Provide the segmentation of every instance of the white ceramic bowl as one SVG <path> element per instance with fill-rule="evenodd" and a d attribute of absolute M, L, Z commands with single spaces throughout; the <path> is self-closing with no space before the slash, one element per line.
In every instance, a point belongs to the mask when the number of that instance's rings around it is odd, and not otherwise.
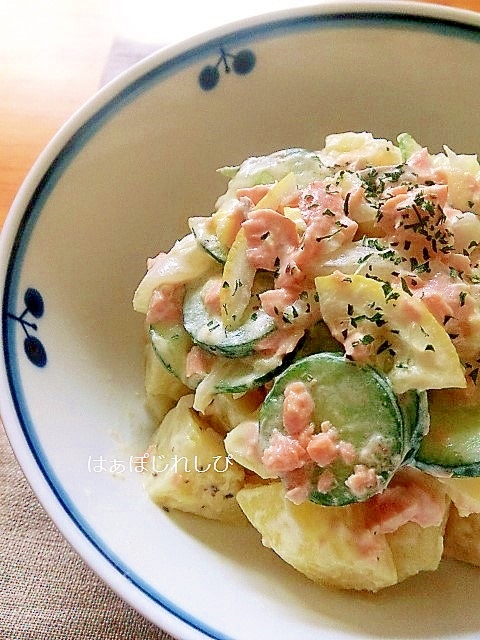
<path fill-rule="evenodd" d="M 475 153 L 480 139 L 480 16 L 447 8 L 412 4 L 355 2 L 288 11 L 227 26 L 159 52 L 105 88 L 60 131 L 32 170 L 16 199 L 3 231 L 1 251 L 3 359 L 1 378 L 1 412 L 12 445 L 34 490 L 66 538 L 113 589 L 158 625 L 182 639 L 291 640 L 366 638 L 478 638 L 480 633 L 480 595 L 478 570 L 445 561 L 437 573 L 420 575 L 375 596 L 336 592 L 313 585 L 262 546 L 254 529 L 236 529 L 186 516 L 167 514 L 147 501 L 134 458 L 143 452 L 151 427 L 142 399 L 142 318 L 131 310 L 132 293 L 143 274 L 146 259 L 185 233 L 188 215 L 208 214 L 225 185 L 215 168 L 287 146 L 322 147 L 326 133 L 363 129 L 388 139 L 405 130 L 435 151 L 445 143 L 458 152 Z"/>

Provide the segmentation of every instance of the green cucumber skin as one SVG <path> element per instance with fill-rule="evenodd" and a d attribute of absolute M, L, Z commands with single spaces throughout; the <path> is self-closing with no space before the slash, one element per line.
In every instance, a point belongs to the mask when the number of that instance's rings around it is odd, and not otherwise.
<path fill-rule="evenodd" d="M 212 317 L 208 312 L 201 298 L 203 284 L 199 287 L 188 290 L 185 296 L 183 308 L 183 320 L 185 328 L 194 343 L 210 353 L 231 358 L 242 358 L 255 354 L 255 344 L 276 329 L 275 320 L 260 308 L 253 312 L 247 309 L 247 319 L 240 327 L 230 330 L 224 327 L 219 318 Z"/>
<path fill-rule="evenodd" d="M 361 367 L 346 360 L 342 354 L 334 353 L 321 353 L 308 356 L 295 362 L 277 377 L 260 410 L 260 448 L 265 449 L 274 430 L 284 431 L 282 418 L 283 392 L 289 382 L 301 380 L 308 385 L 316 375 L 321 382 L 321 392 L 325 397 L 325 403 L 320 410 L 317 396 L 317 413 L 314 418 L 316 424 L 325 419 L 342 426 L 351 421 L 350 429 L 344 433 L 340 430 L 341 438 L 360 446 L 372 435 L 380 432 L 391 444 L 388 464 L 377 472 L 382 478 L 385 486 L 402 463 L 406 447 L 402 413 L 389 382 L 385 376 L 371 367 Z M 327 506 L 339 506 L 368 499 L 373 494 L 366 494 L 360 498 L 352 494 L 344 482 L 351 472 L 351 467 L 342 463 L 337 463 L 336 472 L 338 483 L 330 492 L 321 493 L 313 487 L 320 468 L 315 465 L 316 468 L 312 475 L 312 489 L 308 498 L 313 502 Z M 368 395 L 374 404 L 375 414 L 373 418 L 377 428 L 368 431 L 373 415 L 365 405 L 365 399 L 360 393 L 352 394 L 351 384 L 356 381 Z M 360 425 L 359 434 L 354 430 Z"/>
<path fill-rule="evenodd" d="M 185 373 L 185 366 L 187 354 L 192 345 L 190 337 L 181 324 L 169 326 L 158 323 L 149 326 L 149 330 L 150 338 L 153 349 L 160 361 L 170 373 L 174 375 L 188 387 L 192 389 L 196 387 L 197 381 L 187 380 Z"/>
<path fill-rule="evenodd" d="M 480 477 L 480 461 L 474 461 L 466 463 L 459 462 L 458 464 L 454 464 L 427 456 L 420 450 L 415 453 L 411 464 L 424 472 L 437 477 L 452 477 L 456 478 L 469 477 Z"/>
<path fill-rule="evenodd" d="M 270 370 L 264 371 L 260 374 L 242 373 L 233 376 L 224 380 L 215 387 L 216 392 L 221 393 L 229 393 L 231 394 L 244 393 L 253 389 L 258 388 L 271 381 L 280 370 L 285 366 L 282 362 L 279 366 L 275 366 Z"/>
<path fill-rule="evenodd" d="M 398 403 L 403 416 L 404 427 L 406 432 L 405 441 L 407 445 L 407 449 L 404 454 L 403 464 L 408 464 L 413 463 L 415 457 L 425 435 L 428 431 L 429 425 L 429 420 L 428 399 L 426 391 L 421 391 L 411 390 L 397 397 Z"/>
<path fill-rule="evenodd" d="M 448 395 L 437 395 L 433 392 L 429 394 L 431 423 L 429 432 L 423 440 L 413 460 L 413 464 L 423 471 L 432 475 L 442 477 L 480 477 L 480 407 L 476 402 L 471 405 L 453 402 Z"/>
<path fill-rule="evenodd" d="M 480 462 L 463 465 L 454 466 L 442 465 L 432 461 L 421 460 L 416 457 L 411 464 L 427 474 L 437 477 L 464 478 L 480 477 Z"/>
<path fill-rule="evenodd" d="M 258 388 L 272 381 L 278 376 L 289 366 L 295 361 L 296 356 L 299 345 L 291 353 L 284 355 L 282 360 L 277 363 L 272 362 L 271 368 L 263 368 L 261 364 L 265 359 L 261 356 L 251 356 L 250 364 L 246 368 L 246 373 L 238 372 L 241 366 L 241 362 L 230 360 L 231 363 L 236 365 L 235 369 L 235 373 L 232 377 L 225 379 L 217 385 L 216 390 L 220 393 L 243 393 L 253 389 Z M 254 370 L 253 374 L 250 372 Z"/>
<path fill-rule="evenodd" d="M 343 348 L 341 344 L 333 338 L 327 326 L 323 320 L 320 320 L 307 330 L 297 346 L 295 353 L 295 360 L 299 360 L 308 356 L 323 352 L 338 353 L 343 353 Z"/>
<path fill-rule="evenodd" d="M 193 344 L 190 337 L 181 325 L 175 326 L 166 326 L 159 324 L 149 326 L 150 339 L 154 351 L 158 359 L 166 369 L 180 380 L 190 389 L 195 390 L 199 382 L 197 378 L 187 379 L 185 375 L 185 363 L 188 352 Z M 215 393 L 243 393 L 262 386 L 273 378 L 291 359 L 287 357 L 279 364 L 273 363 L 272 368 L 262 368 L 261 363 L 263 358 L 254 356 L 249 358 L 248 367 L 243 363 L 244 368 L 243 372 L 241 362 L 219 357 L 217 362 L 231 370 L 226 371 L 222 381 L 215 386 Z M 256 360 L 256 367 L 253 365 Z"/>
<path fill-rule="evenodd" d="M 189 226 L 197 241 L 202 248 L 212 257 L 221 264 L 225 263 L 230 249 L 221 243 L 217 236 L 206 230 L 206 223 L 212 218 L 208 217 L 194 217 L 189 219 Z"/>

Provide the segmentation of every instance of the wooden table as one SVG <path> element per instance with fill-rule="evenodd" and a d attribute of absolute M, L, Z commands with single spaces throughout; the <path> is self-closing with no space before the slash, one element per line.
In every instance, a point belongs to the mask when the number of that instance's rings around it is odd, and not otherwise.
<path fill-rule="evenodd" d="M 243 0 L 240 7 L 232 7 L 220 0 L 207 0 L 199 6 L 186 0 L 176 0 L 168 4 L 163 0 L 0 0 L 0 227 L 3 222 L 19 186 L 38 155 L 59 128 L 99 87 L 106 62 L 115 40 L 121 38 L 144 43 L 161 44 L 192 35 L 196 32 L 246 15 L 272 9 L 277 5 L 287 6 L 296 2 L 268 0 Z"/>
<path fill-rule="evenodd" d="M 175 0 L 168 9 L 164 0 L 0 0 L 0 226 L 3 222 L 16 192 L 35 159 L 58 129 L 99 87 L 106 61 L 115 38 L 121 37 L 152 44 L 161 43 L 191 35 L 195 32 L 222 22 L 278 7 L 306 4 L 301 0 L 244 0 L 240 3 L 232 3 L 216 0 L 194 3 Z M 441 4 L 457 6 L 480 11 L 480 0 L 440 0 Z"/>

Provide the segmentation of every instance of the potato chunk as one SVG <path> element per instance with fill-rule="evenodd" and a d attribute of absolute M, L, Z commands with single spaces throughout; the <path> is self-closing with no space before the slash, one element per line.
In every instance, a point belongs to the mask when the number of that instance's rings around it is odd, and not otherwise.
<path fill-rule="evenodd" d="M 480 513 L 473 513 L 465 517 L 461 517 L 456 508 L 452 506 L 446 528 L 445 535 L 445 543 L 444 556 L 478 566 L 480 566 Z"/>
<path fill-rule="evenodd" d="M 339 588 L 374 591 L 393 585 L 423 570 L 436 570 L 441 559 L 443 548 L 443 533 L 448 501 L 439 485 L 431 494 L 444 517 L 439 525 L 422 527 L 414 522 L 408 522 L 390 533 L 375 533 L 369 526 L 369 502 L 352 504 L 340 507 L 326 507 L 307 502 L 298 505 L 286 500 L 281 482 L 274 482 L 270 484 L 241 489 L 237 495 L 238 502 L 253 526 L 261 533 L 263 545 L 271 548 L 283 559 L 315 582 Z"/>
<path fill-rule="evenodd" d="M 480 513 L 480 477 L 454 477 L 452 478 L 438 478 L 438 480 L 445 488 L 446 492 L 455 506 L 460 516 L 464 517 L 474 513 Z"/>
<path fill-rule="evenodd" d="M 236 492 L 242 487 L 244 479 L 244 470 L 227 455 L 220 435 L 198 416 L 192 408 L 193 402 L 193 395 L 182 396 L 174 408 L 169 411 L 154 435 L 152 443 L 147 453 L 147 474 L 145 483 L 148 494 L 154 502 L 166 509 L 175 509 L 199 515 L 207 518 L 233 522 L 245 520 L 235 499 Z"/>
<path fill-rule="evenodd" d="M 163 365 L 153 350 L 151 342 L 149 340 L 145 347 L 145 376 L 146 406 L 158 421 L 163 420 L 166 414 L 175 404 L 180 397 L 188 393 L 190 390 Z"/>

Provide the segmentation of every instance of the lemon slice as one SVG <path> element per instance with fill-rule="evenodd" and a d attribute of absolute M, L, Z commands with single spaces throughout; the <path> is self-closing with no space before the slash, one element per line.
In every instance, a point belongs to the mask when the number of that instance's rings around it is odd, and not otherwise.
<path fill-rule="evenodd" d="M 266 195 L 262 197 L 255 207 L 257 209 L 268 208 L 276 211 L 283 202 L 293 197 L 297 189 L 296 175 L 291 171 L 280 180 L 268 191 Z"/>
<path fill-rule="evenodd" d="M 333 336 L 345 345 L 348 355 L 355 360 L 366 361 L 387 373 L 394 390 L 398 395 L 410 389 L 424 390 L 466 386 L 464 371 L 456 351 L 447 333 L 430 312 L 420 298 L 412 296 L 399 287 L 359 275 L 346 275 L 337 271 L 330 275 L 317 277 L 315 281 L 322 315 Z"/>
<path fill-rule="evenodd" d="M 223 269 L 222 284 L 220 291 L 221 319 L 225 327 L 232 329 L 237 327 L 243 322 L 243 315 L 250 302 L 256 270 L 249 262 L 247 254 L 247 239 L 242 227 L 238 232 L 234 241 L 228 253 L 228 256 Z"/>

